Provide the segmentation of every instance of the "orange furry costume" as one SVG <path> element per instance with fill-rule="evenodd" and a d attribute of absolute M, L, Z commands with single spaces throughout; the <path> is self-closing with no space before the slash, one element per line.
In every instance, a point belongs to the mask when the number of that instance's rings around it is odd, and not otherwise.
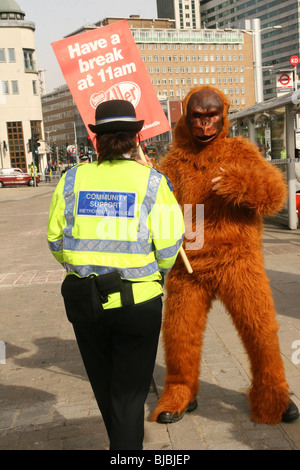
<path fill-rule="evenodd" d="M 269 282 L 264 270 L 262 249 L 262 218 L 276 213 L 282 206 L 287 195 L 286 186 L 279 170 L 265 161 L 254 145 L 244 138 L 227 138 L 229 123 L 227 116 L 229 102 L 223 93 L 210 87 L 193 88 L 183 102 L 183 114 L 176 125 L 173 147 L 160 168 L 170 179 L 173 184 L 177 200 L 182 207 L 186 204 L 193 204 L 193 215 L 197 204 L 204 204 L 204 244 L 201 250 L 186 251 L 194 273 L 188 274 L 179 256 L 166 281 L 167 295 L 164 312 L 163 333 L 167 371 L 164 389 L 152 419 L 157 421 L 162 412 L 180 416 L 183 411 L 190 411 L 197 407 L 189 408 L 197 396 L 200 367 L 202 339 L 208 313 L 214 300 L 218 296 L 230 314 L 249 356 L 253 378 L 249 396 L 253 421 L 274 424 L 280 422 L 290 402 L 288 386 L 280 353 L 274 307 Z M 190 97 L 204 89 L 212 91 L 223 100 L 222 115 L 222 129 L 215 139 L 203 145 L 195 139 L 187 123 L 187 110 Z"/>

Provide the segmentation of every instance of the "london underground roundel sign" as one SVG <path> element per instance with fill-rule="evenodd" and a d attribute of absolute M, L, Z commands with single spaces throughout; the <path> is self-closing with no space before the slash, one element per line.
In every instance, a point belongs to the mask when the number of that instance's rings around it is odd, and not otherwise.
<path fill-rule="evenodd" d="M 297 66 L 299 62 L 299 57 L 295 55 L 294 55 L 290 58 L 290 62 L 292 66 Z"/>

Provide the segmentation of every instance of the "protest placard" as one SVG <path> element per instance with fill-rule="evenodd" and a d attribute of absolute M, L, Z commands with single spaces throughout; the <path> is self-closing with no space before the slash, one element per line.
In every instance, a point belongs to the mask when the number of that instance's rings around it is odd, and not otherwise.
<path fill-rule="evenodd" d="M 141 141 L 145 140 L 170 130 L 170 125 L 159 101 L 128 24 L 126 20 L 122 20 L 115 23 L 80 34 L 68 37 L 53 43 L 52 46 L 68 86 L 84 123 L 92 139 L 93 135 L 87 126 L 95 121 L 95 109 L 100 102 L 114 99 L 124 99 L 131 102 L 135 107 L 137 119 L 146 121 L 140 133 Z"/>

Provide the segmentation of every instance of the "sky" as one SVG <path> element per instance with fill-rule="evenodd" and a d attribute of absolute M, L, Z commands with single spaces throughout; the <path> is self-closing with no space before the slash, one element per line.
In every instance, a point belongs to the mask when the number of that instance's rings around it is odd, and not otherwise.
<path fill-rule="evenodd" d="M 50 43 L 60 40 L 65 36 L 73 32 L 80 27 L 87 24 L 92 24 L 107 17 L 122 17 L 127 18 L 133 14 L 137 14 L 145 18 L 157 18 L 156 0 L 16 0 L 21 10 L 25 12 L 25 20 L 35 22 L 35 39 L 38 68 L 46 70 L 45 74 L 46 84 L 46 92 L 48 93 L 65 83 L 65 81 Z"/>

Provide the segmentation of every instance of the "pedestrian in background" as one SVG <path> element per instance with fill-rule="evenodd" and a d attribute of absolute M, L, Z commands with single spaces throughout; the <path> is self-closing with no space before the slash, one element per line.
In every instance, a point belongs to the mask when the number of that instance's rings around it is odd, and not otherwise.
<path fill-rule="evenodd" d="M 99 104 L 96 110 L 96 124 L 88 126 L 96 135 L 97 162 L 76 166 L 64 174 L 54 193 L 50 209 L 48 228 L 48 241 L 53 255 L 67 269 L 67 275 L 62 287 L 67 316 L 73 325 L 80 352 L 109 436 L 111 450 L 143 450 L 144 428 L 144 406 L 150 386 L 154 367 L 161 324 L 163 281 L 163 273 L 173 266 L 182 243 L 184 227 L 182 213 L 173 194 L 170 182 L 164 175 L 149 167 L 137 164 L 131 155 L 139 143 L 139 133 L 145 121 L 138 121 L 132 104 L 121 99 Z M 169 228 L 165 230 L 169 218 Z"/>

